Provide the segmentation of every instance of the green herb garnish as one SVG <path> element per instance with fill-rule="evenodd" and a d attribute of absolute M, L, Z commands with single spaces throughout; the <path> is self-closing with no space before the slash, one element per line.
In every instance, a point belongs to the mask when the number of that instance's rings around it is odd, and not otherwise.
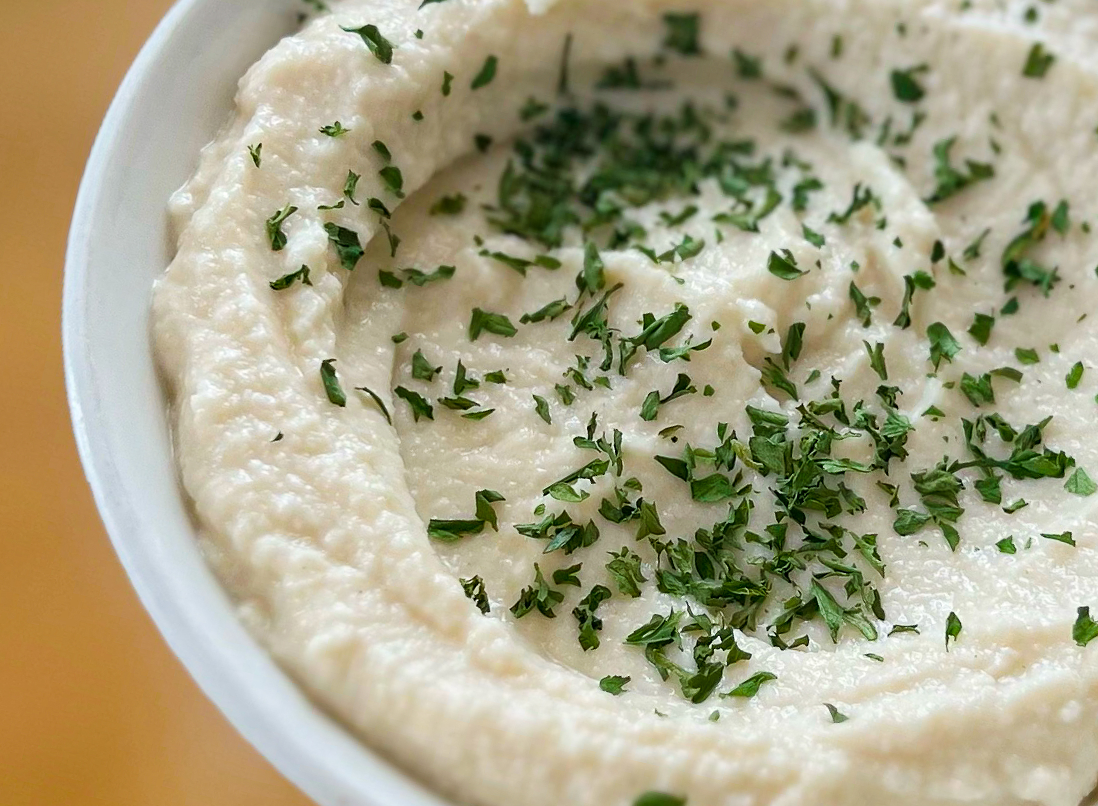
<path fill-rule="evenodd" d="M 1079 607 L 1077 613 L 1077 619 L 1073 627 L 1072 636 L 1077 645 L 1085 648 L 1090 643 L 1098 638 L 1098 623 L 1090 616 L 1090 607 Z"/>
<path fill-rule="evenodd" d="M 1069 478 L 1065 484 L 1065 489 L 1069 492 L 1082 497 L 1088 497 L 1098 491 L 1098 485 L 1089 476 L 1083 468 L 1077 468 Z"/>
<path fill-rule="evenodd" d="M 434 419 L 433 407 L 425 398 L 417 393 L 402 386 L 399 386 L 394 389 L 394 393 L 400 398 L 407 402 L 413 414 L 414 421 L 417 422 L 422 418 L 430 420 Z"/>
<path fill-rule="evenodd" d="M 962 631 L 963 627 L 962 623 L 958 616 L 953 612 L 951 612 L 947 618 L 945 633 L 945 644 L 947 652 L 951 641 L 955 643 Z"/>
<path fill-rule="evenodd" d="M 755 674 L 745 680 L 726 694 L 720 695 L 723 697 L 729 697 L 752 698 L 757 695 L 762 686 L 766 683 L 777 679 L 777 676 L 769 672 L 764 671 Z"/>
<path fill-rule="evenodd" d="M 625 692 L 625 686 L 631 681 L 631 677 L 625 676 L 608 676 L 601 679 L 599 685 L 602 691 L 618 696 Z"/>
<path fill-rule="evenodd" d="M 484 87 L 492 83 L 496 76 L 498 68 L 498 58 L 494 55 L 489 55 L 481 68 L 473 80 L 470 88 L 475 91 Z"/>
<path fill-rule="evenodd" d="M 482 614 L 487 615 L 490 611 L 490 604 L 487 595 L 483 579 L 479 576 L 474 576 L 467 579 L 458 579 L 461 585 L 464 593 L 475 604 Z"/>
<path fill-rule="evenodd" d="M 663 47 L 685 56 L 696 56 L 701 54 L 700 39 L 700 15 L 696 13 L 667 13 L 663 18 L 667 31 Z"/>
<path fill-rule="evenodd" d="M 387 407 L 379 395 L 366 386 L 361 387 L 356 387 L 356 391 L 360 391 L 365 393 L 372 399 L 383 415 L 386 421 L 390 426 L 393 425 L 391 416 Z"/>
<path fill-rule="evenodd" d="M 787 250 L 783 250 L 783 255 L 776 252 L 771 252 L 768 260 L 767 267 L 768 271 L 775 276 L 785 280 L 794 280 L 802 276 L 807 273 L 798 268 L 796 261 L 791 252 Z"/>
<path fill-rule="evenodd" d="M 891 75 L 891 82 L 893 93 L 898 100 L 908 103 L 919 102 L 925 95 L 925 90 L 917 80 L 917 76 L 929 70 L 928 65 L 923 64 L 903 70 L 892 70 Z"/>
<path fill-rule="evenodd" d="M 505 315 L 486 311 L 478 307 L 473 310 L 470 323 L 469 332 L 470 341 L 476 341 L 483 332 L 487 332 L 504 337 L 514 337 L 518 331 Z"/>
<path fill-rule="evenodd" d="M 351 130 L 344 127 L 340 121 L 336 121 L 335 123 L 326 125 L 319 130 L 322 134 L 332 138 L 338 138 L 343 136 L 350 132 Z"/>
<path fill-rule="evenodd" d="M 1055 60 L 1055 55 L 1046 51 L 1042 43 L 1038 42 L 1033 44 L 1027 56 L 1022 73 L 1025 77 L 1043 79 Z"/>
<path fill-rule="evenodd" d="M 353 231 L 332 223 L 327 223 L 324 227 L 330 241 L 334 246 L 343 269 L 353 271 L 364 254 L 358 234 Z"/>
<path fill-rule="evenodd" d="M 345 32 L 358 34 L 377 59 L 384 64 L 391 64 L 393 57 L 394 47 L 392 43 L 383 36 L 375 25 L 370 24 L 357 28 L 342 28 Z"/>
<path fill-rule="evenodd" d="M 322 361 L 320 367 L 320 374 L 326 394 L 330 402 L 339 407 L 345 407 L 347 402 L 345 394 L 340 385 L 334 365 L 336 359 L 329 359 Z"/>
<path fill-rule="evenodd" d="M 310 277 L 310 268 L 306 265 L 302 265 L 302 267 L 296 271 L 285 275 L 269 283 L 270 288 L 277 291 L 290 288 L 294 283 L 300 281 L 302 285 L 313 286 Z"/>
<path fill-rule="evenodd" d="M 272 250 L 276 252 L 281 251 L 287 246 L 287 238 L 282 229 L 282 226 L 288 218 L 298 212 L 298 208 L 289 204 L 275 213 L 267 220 L 265 224 L 267 236 L 270 241 Z"/>

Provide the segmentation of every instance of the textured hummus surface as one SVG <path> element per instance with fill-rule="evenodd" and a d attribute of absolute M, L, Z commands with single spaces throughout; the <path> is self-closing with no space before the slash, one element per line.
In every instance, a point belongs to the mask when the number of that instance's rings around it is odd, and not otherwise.
<path fill-rule="evenodd" d="M 1087 2 L 1021 3 L 858 0 L 529 2 L 514 0 L 346 0 L 275 47 L 241 81 L 234 118 L 171 204 L 179 225 L 178 255 L 156 288 L 154 334 L 172 402 L 179 466 L 208 554 L 250 629 L 314 698 L 373 746 L 460 803 L 487 806 L 629 806 L 645 791 L 672 793 L 694 806 L 1078 806 L 1098 778 L 1098 649 L 1072 636 L 1083 606 L 1098 609 L 1098 495 L 1086 495 L 1085 470 L 1097 471 L 1098 243 L 1087 222 L 1098 222 L 1098 12 Z M 529 180 L 522 153 L 595 128 L 601 107 L 626 131 L 643 119 L 680 121 L 699 158 L 765 166 L 782 201 L 752 225 L 738 218 L 720 170 L 701 169 L 687 191 L 643 200 L 602 230 L 569 223 L 550 244 L 503 225 L 501 176 Z M 884 468 L 827 472 L 847 504 L 827 522 L 842 535 L 874 538 L 824 564 L 804 544 L 827 537 L 792 524 L 787 542 L 794 571 L 777 574 L 766 528 L 784 521 L 776 480 L 748 450 L 726 475 L 728 495 L 704 496 L 657 460 L 753 435 L 752 409 L 779 414 L 804 427 L 804 405 L 832 397 L 837 379 L 842 400 L 909 423 L 903 453 Z M 718 686 L 699 701 L 630 638 L 655 615 L 721 620 L 729 615 L 742 660 L 729 659 Z M 773 587 L 753 613 L 672 585 L 657 545 L 690 544 L 747 498 L 751 513 L 730 541 L 741 573 Z M 964 424 L 990 414 L 986 453 L 1005 456 L 996 424 L 1041 425 L 1038 450 L 1071 458 L 1058 474 L 976 468 Z M 705 347 L 674 357 L 643 349 L 603 370 L 603 343 L 574 331 L 605 291 L 607 332 L 628 337 L 684 305 L 690 317 L 661 348 Z M 911 477 L 939 466 L 948 457 L 964 514 L 941 527 Z M 546 541 L 517 529 L 565 511 L 576 524 L 597 524 L 598 540 L 546 553 Z M 599 509 L 620 490 L 656 506 L 662 535 L 640 534 L 637 517 L 617 524 Z M 545 491 L 603 454 L 575 441 L 612 435 L 621 431 L 620 468 Z M 430 522 L 471 518 L 481 490 L 498 492 L 494 523 L 442 540 Z M 582 600 L 599 584 L 611 595 L 598 608 L 597 649 L 577 640 Z M 560 599 L 553 617 L 512 608 L 535 583 L 535 568 Z M 872 466 L 875 444 L 864 432 L 835 443 L 831 459 Z M 623 549 L 639 558 L 643 585 L 628 593 L 605 565 Z M 668 15 L 697 15 L 698 54 L 668 42 Z M 664 656 L 693 673 L 696 635 L 685 631 Z M 577 290 L 595 240 L 603 269 L 599 294 Z M 812 601 L 820 586 L 848 613 L 837 632 Z M 370 23 L 395 47 L 388 64 L 354 30 Z M 331 224 L 355 234 L 365 253 L 348 266 Z M 969 180 L 942 198 L 942 142 L 951 165 Z M 474 331 L 475 309 L 507 319 L 514 332 Z M 668 399 L 682 374 L 692 390 L 642 415 L 653 391 Z M 753 696 L 723 696 L 762 672 L 771 675 Z M 1037 220 L 1024 262 L 1003 258 Z M 272 249 L 271 214 L 296 207 L 277 227 L 286 244 Z M 849 598 L 848 580 L 868 582 L 878 599 Z M 918 529 L 896 528 L 904 510 L 931 518 Z M 932 360 L 942 326 L 958 349 Z M 324 363 L 347 399 L 334 403 L 320 368 Z M 307 265 L 309 284 L 269 285 Z M 485 615 L 460 580 L 483 583 Z M 802 604 L 791 630 L 777 629 L 792 600 Z M 599 687 L 608 676 L 630 678 L 617 696 Z M 818 180 L 802 205 L 793 202 L 807 178 Z M 529 320 L 555 299 L 568 309 Z"/>

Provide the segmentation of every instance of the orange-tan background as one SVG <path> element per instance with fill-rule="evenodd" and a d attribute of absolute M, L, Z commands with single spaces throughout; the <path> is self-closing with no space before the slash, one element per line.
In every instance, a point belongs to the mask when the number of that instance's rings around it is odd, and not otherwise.
<path fill-rule="evenodd" d="M 232 730 L 174 659 L 138 603 L 100 525 L 76 457 L 64 398 L 59 319 L 64 244 L 76 189 L 95 131 L 130 61 L 171 2 L 159 0 L 0 0 L 0 263 L 0 583 L 0 805 L 9 806 L 305 806 L 308 802 Z"/>

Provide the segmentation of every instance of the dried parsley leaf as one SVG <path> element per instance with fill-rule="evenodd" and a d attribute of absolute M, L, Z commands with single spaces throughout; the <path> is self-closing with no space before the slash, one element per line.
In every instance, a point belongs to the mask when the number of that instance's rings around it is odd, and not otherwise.
<path fill-rule="evenodd" d="M 1085 647 L 1090 643 L 1098 638 L 1098 623 L 1090 616 L 1090 607 L 1080 607 L 1077 612 L 1078 616 L 1073 628 L 1073 640 L 1081 647 Z"/>
<path fill-rule="evenodd" d="M 518 331 L 505 315 L 489 312 L 478 307 L 473 310 L 470 323 L 469 336 L 471 341 L 476 341 L 483 332 L 487 332 L 504 337 L 514 337 Z"/>
<path fill-rule="evenodd" d="M 323 126 L 319 131 L 326 136 L 333 138 L 338 138 L 343 136 L 350 132 L 351 130 L 344 127 L 340 121 L 336 121 L 332 124 Z"/>
<path fill-rule="evenodd" d="M 473 601 L 482 614 L 487 615 L 490 611 L 490 606 L 483 579 L 478 575 L 468 579 L 458 579 L 466 596 L 466 597 Z"/>
<path fill-rule="evenodd" d="M 356 387 L 356 391 L 360 391 L 365 393 L 370 396 L 370 397 L 378 407 L 389 425 L 392 425 L 392 419 L 387 407 L 379 395 L 367 387 Z"/>
<path fill-rule="evenodd" d="M 394 389 L 394 393 L 400 398 L 406 401 L 411 409 L 413 414 L 414 421 L 417 422 L 422 418 L 433 420 L 433 406 L 423 397 L 417 393 L 402 386 L 399 386 Z"/>
<path fill-rule="evenodd" d="M 992 329 L 995 323 L 995 317 L 981 313 L 976 313 L 973 323 L 967 331 L 981 346 L 985 346 L 989 340 Z"/>
<path fill-rule="evenodd" d="M 421 350 L 417 350 L 412 358 L 412 365 L 411 372 L 414 379 L 432 382 L 436 375 L 442 371 L 442 366 L 435 367 L 428 361 Z"/>
<path fill-rule="evenodd" d="M 320 373 L 323 385 L 327 396 L 330 402 L 339 407 L 345 407 L 347 402 L 345 393 L 342 389 L 338 380 L 337 373 L 334 367 L 335 359 L 329 359 L 322 361 L 320 368 Z"/>
<path fill-rule="evenodd" d="M 945 644 L 948 652 L 950 641 L 956 642 L 963 629 L 962 623 L 957 614 L 951 611 L 947 618 L 945 634 Z"/>
<path fill-rule="evenodd" d="M 807 273 L 798 268 L 792 253 L 787 250 L 783 250 L 783 254 L 779 255 L 776 251 L 771 253 L 768 259 L 767 268 L 770 273 L 784 280 L 790 281 L 798 278 Z"/>
<path fill-rule="evenodd" d="M 925 72 L 929 69 L 927 65 L 923 64 L 903 70 L 896 69 L 891 72 L 891 82 L 893 93 L 897 100 L 907 103 L 916 103 L 925 96 L 925 90 L 917 80 L 918 75 Z"/>
<path fill-rule="evenodd" d="M 332 223 L 327 223 L 324 227 L 330 242 L 334 245 L 342 267 L 352 272 L 364 254 L 357 232 L 353 231 Z"/>
<path fill-rule="evenodd" d="M 1056 59 L 1055 55 L 1046 51 L 1042 43 L 1038 42 L 1033 44 L 1027 56 L 1022 73 L 1024 77 L 1040 79 L 1044 77 Z"/>
<path fill-rule="evenodd" d="M 777 676 L 769 672 L 764 671 L 755 674 L 745 680 L 729 692 L 720 696 L 727 698 L 733 697 L 752 698 L 757 695 L 762 685 L 768 682 L 776 680 Z"/>
<path fill-rule="evenodd" d="M 687 802 L 686 798 L 679 797 L 660 792 L 648 792 L 635 799 L 633 806 L 687 806 Z"/>
<path fill-rule="evenodd" d="M 498 58 L 494 55 L 489 55 L 478 73 L 474 78 L 471 85 L 471 90 L 477 90 L 490 84 L 495 79 L 498 68 Z"/>
<path fill-rule="evenodd" d="M 536 395 L 532 395 L 535 405 L 535 410 L 537 414 L 542 420 L 548 424 L 552 424 L 552 419 L 548 403 L 543 397 Z"/>
<path fill-rule="evenodd" d="M 274 213 L 265 223 L 266 232 L 271 244 L 272 250 L 276 252 L 282 251 L 287 246 L 287 238 L 282 230 L 282 226 L 289 217 L 298 212 L 298 207 L 287 204 L 284 208 Z"/>
<path fill-rule="evenodd" d="M 392 43 L 383 36 L 375 25 L 370 24 L 357 28 L 342 27 L 345 32 L 357 34 L 361 37 L 363 41 L 378 60 L 385 64 L 391 64 L 393 57 L 394 47 Z"/>
<path fill-rule="evenodd" d="M 663 18 L 666 28 L 666 36 L 663 44 L 665 48 L 685 56 L 696 56 L 702 53 L 700 45 L 700 29 L 701 19 L 698 13 L 667 13 Z"/>
<path fill-rule="evenodd" d="M 313 285 L 310 279 L 310 270 L 307 265 L 303 265 L 300 269 L 294 272 L 288 274 L 269 283 L 269 287 L 274 290 L 284 290 L 290 288 L 295 282 L 299 281 L 304 285 L 311 286 Z"/>
<path fill-rule="evenodd" d="M 1065 484 L 1065 489 L 1069 492 L 1084 497 L 1088 497 L 1098 491 L 1098 485 L 1089 476 L 1083 468 L 1077 468 L 1069 478 Z"/>
<path fill-rule="evenodd" d="M 608 676 L 601 679 L 599 685 L 602 691 L 618 696 L 625 692 L 625 686 L 631 681 L 631 677 L 627 676 Z"/>
<path fill-rule="evenodd" d="M 927 336 L 930 343 L 930 360 L 936 372 L 943 359 L 952 362 L 952 360 L 962 349 L 960 344 L 953 336 L 947 327 L 942 322 L 935 322 L 928 327 Z"/>
<path fill-rule="evenodd" d="M 463 212 L 467 203 L 467 197 L 463 194 L 459 193 L 451 196 L 444 196 L 434 203 L 429 211 L 430 215 L 457 215 Z"/>

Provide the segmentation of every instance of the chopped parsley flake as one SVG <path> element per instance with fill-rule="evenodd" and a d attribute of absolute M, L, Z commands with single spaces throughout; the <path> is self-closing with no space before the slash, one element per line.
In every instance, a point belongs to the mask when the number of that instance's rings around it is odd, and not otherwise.
<path fill-rule="evenodd" d="M 958 616 L 953 612 L 951 612 L 947 618 L 945 633 L 945 643 L 947 652 L 951 641 L 956 642 L 962 631 L 963 627 L 962 623 Z"/>
<path fill-rule="evenodd" d="M 664 47 L 683 56 L 696 56 L 702 53 L 700 45 L 700 30 L 701 20 L 699 14 L 669 13 L 663 17 L 667 32 L 664 42 Z"/>
<path fill-rule="evenodd" d="M 540 566 L 535 563 L 535 579 L 532 585 L 522 590 L 518 599 L 510 609 L 515 618 L 522 618 L 535 610 L 547 618 L 555 618 L 554 608 L 564 601 L 564 595 L 549 586 L 542 573 Z"/>
<path fill-rule="evenodd" d="M 429 382 L 433 381 L 434 377 L 442 371 L 442 366 L 434 367 L 426 358 L 421 350 L 417 350 L 413 356 L 411 370 L 413 378 Z"/>
<path fill-rule="evenodd" d="M 343 136 L 350 132 L 351 130 L 344 127 L 340 121 L 336 121 L 335 123 L 326 125 L 319 130 L 322 134 L 332 138 L 338 138 Z"/>
<path fill-rule="evenodd" d="M 1066 531 L 1061 533 L 1041 533 L 1041 537 L 1050 540 L 1063 543 L 1070 546 L 1075 547 L 1076 545 L 1072 531 Z"/>
<path fill-rule="evenodd" d="M 869 357 L 871 367 L 882 381 L 886 381 L 888 376 L 884 352 L 884 343 L 878 343 L 872 344 L 863 341 L 867 353 Z"/>
<path fill-rule="evenodd" d="M 1083 497 L 1089 497 L 1098 491 L 1098 485 L 1089 476 L 1083 468 L 1077 468 L 1069 478 L 1065 484 L 1065 489 L 1071 493 Z"/>
<path fill-rule="evenodd" d="M 802 232 L 806 240 L 807 241 L 818 248 L 822 248 L 826 242 L 824 236 L 809 228 L 806 224 L 802 224 Z"/>
<path fill-rule="evenodd" d="M 895 97 L 902 102 L 911 103 L 917 102 L 925 96 L 925 91 L 917 79 L 918 74 L 926 72 L 929 68 L 924 64 L 903 70 L 892 70 L 891 75 L 891 84 Z"/>
<path fill-rule="evenodd" d="M 267 236 L 271 244 L 272 250 L 276 252 L 282 251 L 288 243 L 287 238 L 282 229 L 282 225 L 293 215 L 298 212 L 298 208 L 289 204 L 272 215 L 265 223 Z"/>
<path fill-rule="evenodd" d="M 496 76 L 498 68 L 498 58 L 494 55 L 490 55 L 474 78 L 471 85 L 471 89 L 475 91 L 484 87 L 492 83 Z"/>
<path fill-rule="evenodd" d="M 356 391 L 362 392 L 368 395 L 373 401 L 381 412 L 388 424 L 392 425 L 392 419 L 388 409 L 384 402 L 379 395 L 367 387 L 356 387 Z"/>
<path fill-rule="evenodd" d="M 1073 627 L 1073 639 L 1078 646 L 1086 648 L 1092 641 L 1098 639 L 1098 623 L 1090 616 L 1090 607 L 1079 607 L 1077 613 L 1077 619 Z"/>
<path fill-rule="evenodd" d="M 1044 77 L 1054 62 L 1056 57 L 1052 54 L 1046 51 L 1042 43 L 1038 42 L 1032 45 L 1023 68 L 1023 76 L 1030 78 L 1035 78 L 1039 79 Z"/>
<path fill-rule="evenodd" d="M 330 402 L 339 407 L 345 407 L 347 402 L 346 396 L 339 382 L 334 364 L 335 364 L 335 359 L 328 359 L 321 362 L 320 373 L 324 389 Z"/>
<path fill-rule="evenodd" d="M 413 414 L 414 421 L 418 423 L 421 418 L 431 420 L 435 419 L 432 405 L 422 396 L 417 393 L 402 386 L 399 386 L 394 389 L 394 393 L 408 404 Z"/>
<path fill-rule="evenodd" d="M 459 215 L 464 211 L 467 203 L 467 198 L 461 193 L 449 196 L 444 196 L 439 199 L 433 204 L 429 211 L 431 215 Z"/>
<path fill-rule="evenodd" d="M 761 58 L 751 56 L 737 48 L 733 50 L 732 57 L 736 67 L 738 76 L 742 79 L 751 80 L 761 78 L 763 74 Z"/>
<path fill-rule="evenodd" d="M 370 24 L 357 28 L 342 28 L 345 32 L 358 34 L 377 59 L 384 64 L 391 64 L 393 59 L 394 47 L 392 43 L 383 36 L 375 25 Z"/>
<path fill-rule="evenodd" d="M 628 676 L 608 676 L 601 679 L 599 685 L 601 690 L 617 697 L 625 692 L 625 687 L 632 679 Z"/>
<path fill-rule="evenodd" d="M 777 676 L 769 672 L 763 671 L 755 674 L 745 680 L 730 691 L 722 696 L 727 697 L 754 698 L 765 683 L 776 680 Z"/>
<path fill-rule="evenodd" d="M 382 158 L 385 163 L 388 163 L 392 161 L 392 155 L 390 150 L 385 143 L 379 140 L 377 140 L 372 143 L 372 147 L 377 154 Z"/>
<path fill-rule="evenodd" d="M 296 271 L 285 275 L 269 283 L 270 288 L 277 291 L 290 288 L 294 283 L 300 281 L 302 285 L 313 286 L 310 277 L 310 268 L 306 265 L 302 265 L 302 267 Z"/>
<path fill-rule="evenodd" d="M 478 307 L 473 311 L 470 323 L 469 332 L 470 341 L 476 341 L 482 333 L 486 332 L 505 337 L 514 337 L 518 331 L 505 315 L 486 311 Z"/>
<path fill-rule="evenodd" d="M 335 248 L 342 267 L 350 271 L 354 270 L 364 253 L 357 233 L 333 223 L 327 223 L 324 228 L 330 241 Z"/>
<path fill-rule="evenodd" d="M 982 346 L 986 345 L 989 340 L 992 329 L 995 323 L 995 317 L 981 313 L 976 313 L 973 323 L 968 330 L 968 333 Z"/>
<path fill-rule="evenodd" d="M 938 203 L 955 195 L 974 183 L 994 177 L 994 168 L 991 164 L 978 162 L 971 160 L 966 161 L 967 172 L 959 170 L 951 164 L 950 153 L 956 141 L 955 136 L 935 143 L 933 153 L 935 164 L 935 178 L 937 182 L 936 188 L 926 200 L 929 203 Z M 978 256 L 978 246 L 975 252 Z"/>
<path fill-rule="evenodd" d="M 796 279 L 802 276 L 806 273 L 797 267 L 796 261 L 791 252 L 787 250 L 783 250 L 783 255 L 776 252 L 771 252 L 768 260 L 767 267 L 768 271 L 775 276 L 787 281 Z"/>
<path fill-rule="evenodd" d="M 361 176 L 352 171 L 348 171 L 348 175 L 345 182 L 344 191 L 345 196 L 353 205 L 358 206 L 359 202 L 355 199 L 355 195 Z"/>
<path fill-rule="evenodd" d="M 1015 356 L 1018 361 L 1025 365 L 1030 365 L 1039 363 L 1040 359 L 1036 350 L 1029 348 L 1015 348 Z"/>
<path fill-rule="evenodd" d="M 464 593 L 475 604 L 482 614 L 487 615 L 490 611 L 490 605 L 486 591 L 484 580 L 479 576 L 474 576 L 468 579 L 458 579 L 461 585 Z"/>
<path fill-rule="evenodd" d="M 962 349 L 960 344 L 953 336 L 947 327 L 942 322 L 937 322 L 930 325 L 927 330 L 927 337 L 930 343 L 930 360 L 936 372 L 939 368 L 940 364 L 943 359 L 950 362 Z"/>
<path fill-rule="evenodd" d="M 687 806 L 687 802 L 686 798 L 675 796 L 660 792 L 648 792 L 635 799 L 633 806 Z"/>
<path fill-rule="evenodd" d="M 537 395 L 533 395 L 533 399 L 535 403 L 535 409 L 537 414 L 542 420 L 548 424 L 552 424 L 552 420 L 548 402 L 542 397 Z"/>
<path fill-rule="evenodd" d="M 402 173 L 399 168 L 390 165 L 383 168 L 379 171 L 379 175 L 387 188 L 398 198 L 404 198 L 403 188 L 404 182 Z"/>

